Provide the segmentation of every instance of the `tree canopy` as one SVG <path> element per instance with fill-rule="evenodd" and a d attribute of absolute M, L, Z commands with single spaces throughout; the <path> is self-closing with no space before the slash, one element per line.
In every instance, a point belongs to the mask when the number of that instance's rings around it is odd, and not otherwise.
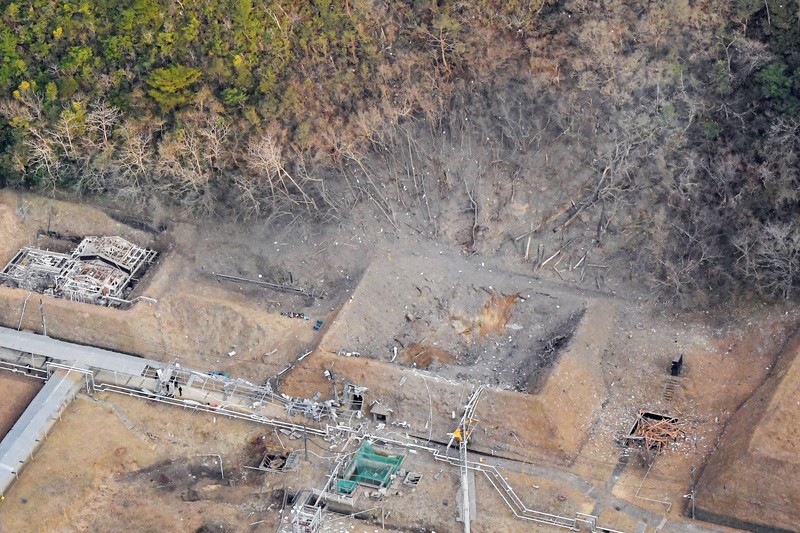
<path fill-rule="evenodd" d="M 660 0 L 643 4 L 632 0 L 512 0 L 379 2 L 314 0 L 95 0 L 91 1 L 0 0 L 0 180 L 7 185 L 99 195 L 141 209 L 154 198 L 191 213 L 253 217 L 290 213 L 323 217 L 367 199 L 393 225 L 395 211 L 420 216 L 433 229 L 454 195 L 476 210 L 469 240 L 473 245 L 489 218 L 516 220 L 508 199 L 491 209 L 481 208 L 465 176 L 497 171 L 490 198 L 518 199 L 525 190 L 531 206 L 544 196 L 554 203 L 590 191 L 568 220 L 599 213 L 594 245 L 614 232 L 651 272 L 655 284 L 679 299 L 702 289 L 743 285 L 787 297 L 800 282 L 800 181 L 798 167 L 800 124 L 800 6 L 797 0 Z M 550 156 L 569 153 L 556 167 Z M 451 207 L 461 217 L 470 209 Z"/>

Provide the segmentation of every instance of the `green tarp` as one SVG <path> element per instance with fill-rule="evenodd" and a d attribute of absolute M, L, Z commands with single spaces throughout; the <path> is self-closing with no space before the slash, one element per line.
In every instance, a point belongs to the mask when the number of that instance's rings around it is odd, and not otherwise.
<path fill-rule="evenodd" d="M 402 464 L 404 457 L 400 455 L 390 456 L 378 453 L 369 443 L 363 443 L 354 455 L 344 472 L 343 479 L 336 483 L 338 492 L 351 493 L 356 484 L 366 485 L 371 487 L 380 488 L 387 487 L 391 482 L 392 477 Z"/>

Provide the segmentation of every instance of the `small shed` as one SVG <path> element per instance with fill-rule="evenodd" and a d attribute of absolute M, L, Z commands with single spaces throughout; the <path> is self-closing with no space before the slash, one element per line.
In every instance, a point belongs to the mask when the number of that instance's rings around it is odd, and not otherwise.
<path fill-rule="evenodd" d="M 387 406 L 381 403 L 375 403 L 371 408 L 371 413 L 373 418 L 376 422 L 387 423 L 390 417 L 393 410 Z"/>

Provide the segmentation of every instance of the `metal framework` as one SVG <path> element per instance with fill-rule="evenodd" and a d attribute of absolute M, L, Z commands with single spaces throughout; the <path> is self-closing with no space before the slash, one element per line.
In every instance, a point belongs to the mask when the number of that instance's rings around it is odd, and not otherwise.
<path fill-rule="evenodd" d="M 337 483 L 337 490 L 341 488 L 343 492 L 350 493 L 354 488 L 354 483 L 377 489 L 389 487 L 397 471 L 403 462 L 404 456 L 394 454 L 378 453 L 370 443 L 364 442 L 356 452 L 343 472 L 342 477 Z"/>
<path fill-rule="evenodd" d="M 334 488 L 335 482 L 344 466 L 345 457 L 341 457 L 334 467 L 329 475 L 323 488 L 319 491 L 312 490 L 307 499 L 296 509 L 296 513 L 292 523 L 292 533 L 317 533 L 323 527 L 323 511 L 325 507 L 326 498 L 330 495 L 329 491 Z"/>
<path fill-rule="evenodd" d="M 69 270 L 57 280 L 57 286 L 62 297 L 70 300 L 102 305 L 108 297 L 119 298 L 123 295 L 123 291 L 130 283 L 130 275 L 118 269 L 96 260 L 88 261 L 75 261 Z"/>
<path fill-rule="evenodd" d="M 0 273 L 0 280 L 11 286 L 31 291 L 42 293 L 56 290 L 57 280 L 62 277 L 73 267 L 75 262 L 71 256 L 64 254 L 27 247 L 20 249 Z"/>
<path fill-rule="evenodd" d="M 303 505 L 296 514 L 292 524 L 292 533 L 317 533 L 321 528 L 323 523 L 322 518 L 322 507 L 318 506 Z"/>
<path fill-rule="evenodd" d="M 459 440 L 459 451 L 460 465 L 462 515 L 465 533 L 470 533 L 470 501 L 469 464 L 467 450 L 467 445 L 469 438 L 477 423 L 474 415 L 478 400 L 485 387 L 481 385 L 473 392 L 464 408 L 464 412 L 459 423 L 459 426 L 451 436 L 450 442 L 448 444 L 448 450 L 455 440 Z"/>
<path fill-rule="evenodd" d="M 83 239 L 70 255 L 27 247 L 20 249 L 0 273 L 0 280 L 11 286 L 77 301 L 101 305 L 116 306 L 123 302 L 127 291 L 146 265 L 152 263 L 156 256 L 155 251 L 142 248 L 118 236 L 102 237 L 89 236 Z"/>
<path fill-rule="evenodd" d="M 347 436 L 351 439 L 430 453 L 434 459 L 461 469 L 482 472 L 504 502 L 517 518 L 536 523 L 572 531 L 588 528 L 593 533 L 623 533 L 597 525 L 597 516 L 577 512 L 573 518 L 528 508 L 496 466 L 469 460 L 466 456 L 466 442 L 475 426 L 474 411 L 483 387 L 476 389 L 467 404 L 460 425 L 464 453 L 452 458 L 445 450 L 409 441 L 403 441 L 365 432 L 363 425 L 353 426 L 340 424 L 314 428 L 270 417 L 266 407 L 292 403 L 293 399 L 274 393 L 270 386 L 260 386 L 212 373 L 201 372 L 89 347 L 80 347 L 26 332 L 18 332 L 0 327 L 0 370 L 26 374 L 46 380 L 56 371 L 78 372 L 90 392 L 107 391 L 249 421 L 320 437 Z M 314 491 L 315 501 L 305 501 L 292 523 L 293 531 L 315 533 L 321 529 L 326 498 L 338 497 L 335 488 L 350 454 L 341 454 L 321 492 Z M 83 360 L 70 352 L 68 347 L 80 348 L 80 353 L 97 351 Z M 26 349 L 4 336 L 4 331 L 25 340 Z M 174 392 L 177 387 L 183 387 L 183 394 L 176 398 Z M 34 347 L 35 339 L 40 339 L 43 345 Z M 127 360 L 138 361 L 138 365 L 127 364 Z M 333 421 L 337 416 L 328 416 Z"/>
<path fill-rule="evenodd" d="M 100 260 L 131 275 L 144 264 L 151 263 L 157 252 L 142 248 L 118 236 L 86 236 L 73 252 L 72 257 L 83 261 Z"/>

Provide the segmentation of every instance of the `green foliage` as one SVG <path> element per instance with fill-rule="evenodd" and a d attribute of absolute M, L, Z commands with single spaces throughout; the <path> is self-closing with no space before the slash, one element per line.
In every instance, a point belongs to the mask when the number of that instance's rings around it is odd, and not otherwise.
<path fill-rule="evenodd" d="M 730 95 L 733 91 L 731 75 L 728 66 L 728 61 L 721 59 L 714 62 L 713 77 L 712 84 L 716 93 L 722 96 Z"/>
<path fill-rule="evenodd" d="M 68 99 L 75 95 L 78 89 L 78 84 L 76 80 L 71 76 L 65 76 L 59 79 L 58 90 L 59 88 L 59 93 L 63 99 Z"/>
<path fill-rule="evenodd" d="M 45 89 L 46 100 L 51 103 L 56 101 L 58 97 L 58 90 L 57 85 L 53 82 L 48 82 Z"/>
<path fill-rule="evenodd" d="M 224 90 L 222 94 L 223 101 L 230 107 L 239 107 L 247 101 L 247 94 L 239 88 L 230 88 Z"/>
<path fill-rule="evenodd" d="M 764 8 L 764 2 L 761 0 L 735 0 L 733 4 L 733 12 L 735 16 L 744 19 L 749 18 L 760 10 Z"/>
<path fill-rule="evenodd" d="M 788 98 L 791 94 L 792 82 L 791 78 L 785 74 L 787 69 L 786 64 L 779 62 L 770 64 L 766 67 L 758 74 L 758 78 L 762 85 L 763 91 L 766 97 L 784 100 Z"/>
<path fill-rule="evenodd" d="M 761 85 L 762 91 L 765 97 L 783 102 L 787 101 L 791 97 L 792 83 L 792 79 L 786 74 L 787 66 L 781 62 L 773 62 L 758 73 L 757 78 Z"/>
<path fill-rule="evenodd" d="M 703 120 L 700 125 L 703 137 L 707 139 L 714 139 L 718 137 L 721 131 L 720 127 L 717 123 L 712 120 Z"/>
<path fill-rule="evenodd" d="M 19 79 L 26 71 L 26 66 L 25 62 L 17 52 L 16 48 L 18 41 L 16 36 L 7 28 L 0 31 L 0 91 L 7 92 L 9 88 L 15 86 Z"/>
<path fill-rule="evenodd" d="M 147 80 L 147 84 L 152 88 L 147 92 L 159 105 L 163 112 L 169 112 L 181 105 L 191 102 L 194 95 L 189 89 L 201 76 L 201 70 L 180 65 L 174 65 L 167 68 L 156 69 Z"/>
<path fill-rule="evenodd" d="M 61 63 L 61 68 L 68 74 L 73 75 L 79 72 L 84 72 L 90 65 L 90 61 L 93 55 L 93 52 L 91 48 L 84 46 L 74 46 L 69 48 L 67 55 L 63 59 Z"/>

